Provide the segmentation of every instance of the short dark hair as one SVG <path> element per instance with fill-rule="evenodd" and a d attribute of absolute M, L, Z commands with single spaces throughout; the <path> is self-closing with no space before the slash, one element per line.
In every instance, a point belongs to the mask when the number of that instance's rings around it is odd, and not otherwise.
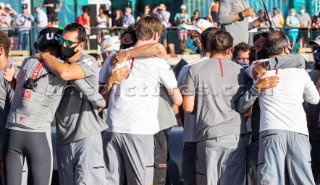
<path fill-rule="evenodd" d="M 232 48 L 233 44 L 233 38 L 230 34 L 230 33 L 223 31 L 218 31 L 213 37 L 213 39 L 211 41 L 210 46 L 213 50 L 214 53 L 219 53 L 226 54 L 227 49 Z"/>
<path fill-rule="evenodd" d="M 215 34 L 220 30 L 219 28 L 209 27 L 211 28 L 207 28 L 204 32 L 201 33 L 200 38 L 201 42 L 203 46 L 204 52 L 212 52 L 213 50 L 213 49 L 210 44 L 212 39 L 214 35 Z"/>
<path fill-rule="evenodd" d="M 82 5 L 82 9 L 83 13 L 89 13 L 90 11 L 90 7 L 88 5 L 84 5 L 83 7 Z"/>
<path fill-rule="evenodd" d="M 78 32 L 78 41 L 81 42 L 85 42 L 86 40 L 86 35 L 87 37 L 85 29 L 81 24 L 75 23 L 71 23 L 69 24 L 65 27 L 63 32 L 76 32 L 74 31 Z"/>
<path fill-rule="evenodd" d="M 283 52 L 284 47 L 288 46 L 289 41 L 287 37 L 283 32 L 279 31 L 274 31 L 276 32 L 273 32 L 268 35 L 265 47 L 267 51 L 269 56 L 278 55 Z"/>
<path fill-rule="evenodd" d="M 242 51 L 244 52 L 251 51 L 252 47 L 248 44 L 244 42 L 239 43 L 238 45 L 234 46 L 233 55 L 233 59 L 236 59 L 238 55 L 238 51 Z"/>
<path fill-rule="evenodd" d="M 255 34 L 253 38 L 253 43 L 254 43 L 260 38 L 266 38 L 266 40 L 269 34 L 269 32 L 261 32 L 256 34 Z"/>
<path fill-rule="evenodd" d="M 99 54 L 95 53 L 89 53 L 88 55 L 92 56 L 93 57 L 98 61 L 100 58 L 101 60 L 101 56 Z"/>
<path fill-rule="evenodd" d="M 8 58 L 10 48 L 11 46 L 11 42 L 8 36 L 5 32 L 1 31 L 0 32 L 0 47 L 3 47 L 5 52 L 5 54 Z"/>
<path fill-rule="evenodd" d="M 120 41 L 124 36 L 126 34 L 130 34 L 131 36 L 132 41 L 133 39 L 133 45 L 137 42 L 137 38 L 135 26 L 136 25 L 132 24 L 130 25 L 125 29 L 123 31 L 120 36 Z"/>

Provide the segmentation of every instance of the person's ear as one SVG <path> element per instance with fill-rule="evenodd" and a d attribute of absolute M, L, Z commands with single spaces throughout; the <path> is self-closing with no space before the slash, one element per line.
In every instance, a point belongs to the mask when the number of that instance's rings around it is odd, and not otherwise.
<path fill-rule="evenodd" d="M 82 42 L 78 45 L 77 49 L 78 47 L 78 50 L 83 50 L 84 46 L 84 42 Z"/>
<path fill-rule="evenodd" d="M 2 56 L 5 52 L 3 47 L 0 47 L 0 56 Z"/>

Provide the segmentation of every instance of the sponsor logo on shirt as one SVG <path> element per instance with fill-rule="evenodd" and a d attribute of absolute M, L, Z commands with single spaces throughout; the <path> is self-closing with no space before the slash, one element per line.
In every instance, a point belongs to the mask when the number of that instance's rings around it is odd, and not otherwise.
<path fill-rule="evenodd" d="M 31 96 L 31 92 L 28 90 L 23 90 L 21 94 L 21 97 L 24 99 L 30 99 Z"/>

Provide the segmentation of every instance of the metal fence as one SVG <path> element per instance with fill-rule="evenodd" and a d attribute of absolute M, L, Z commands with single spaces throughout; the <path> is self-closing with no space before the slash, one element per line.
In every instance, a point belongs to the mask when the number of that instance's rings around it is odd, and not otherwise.
<path fill-rule="evenodd" d="M 98 39 L 98 35 L 102 32 L 104 35 L 104 37 L 107 35 L 115 36 L 113 35 L 119 36 L 124 28 L 106 28 L 102 30 L 101 29 L 101 28 L 92 27 L 91 30 L 91 34 L 89 35 L 90 45 L 90 50 L 98 50 L 99 48 Z M 175 44 L 176 53 L 181 53 L 179 46 L 178 34 L 178 30 L 179 31 L 177 27 L 170 27 L 172 28 L 167 28 L 167 43 L 170 44 Z M 310 40 L 314 40 L 316 37 L 320 35 L 320 29 L 317 29 L 313 28 L 309 30 L 307 29 L 299 29 L 299 33 L 297 37 L 297 44 L 298 42 L 300 37 L 302 37 L 307 40 L 308 43 Z M 11 27 L 13 28 L 5 29 L 7 30 L 1 29 L 6 32 L 7 32 L 11 40 L 12 45 L 11 50 L 18 50 L 19 36 L 19 32 L 18 28 L 17 28 Z M 40 28 L 32 27 L 29 34 L 29 40 L 30 38 L 29 46 L 30 50 L 29 51 L 31 54 L 35 52 L 34 45 L 35 40 L 36 42 L 37 34 Z M 281 28 L 284 33 L 289 34 L 290 30 L 289 28 Z M 251 33 L 251 35 L 257 34 L 255 33 Z M 264 31 L 261 29 L 257 31 Z"/>

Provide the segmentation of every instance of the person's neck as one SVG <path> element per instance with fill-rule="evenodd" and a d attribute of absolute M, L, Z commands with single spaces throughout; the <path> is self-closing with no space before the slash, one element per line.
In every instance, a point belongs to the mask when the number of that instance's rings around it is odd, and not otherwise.
<path fill-rule="evenodd" d="M 79 60 L 79 59 L 81 56 L 81 52 L 77 52 L 75 55 L 67 59 L 68 63 L 74 63 Z"/>
<path fill-rule="evenodd" d="M 211 55 L 211 53 L 209 52 L 203 52 L 202 55 L 202 57 L 210 57 Z"/>
<path fill-rule="evenodd" d="M 144 14 L 147 15 L 149 14 L 149 11 L 144 11 Z"/>
<path fill-rule="evenodd" d="M 229 55 L 221 53 L 212 53 L 211 58 L 223 58 L 228 59 L 231 57 Z"/>
<path fill-rule="evenodd" d="M 134 47 L 138 47 L 146 44 L 156 43 L 151 39 L 150 40 L 142 41 L 143 40 L 138 40 L 136 44 L 135 43 Z"/>
<path fill-rule="evenodd" d="M 9 64 L 8 58 L 6 57 L 0 57 L 0 70 L 1 70 Z"/>

